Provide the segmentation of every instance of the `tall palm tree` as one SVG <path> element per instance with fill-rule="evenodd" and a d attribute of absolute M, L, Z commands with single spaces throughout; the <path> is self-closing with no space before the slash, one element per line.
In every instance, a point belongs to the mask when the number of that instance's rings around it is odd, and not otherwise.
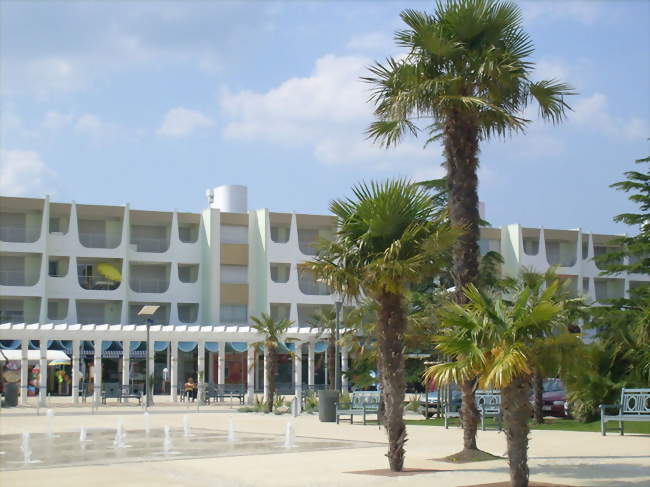
<path fill-rule="evenodd" d="M 478 376 L 481 387 L 501 389 L 502 399 L 501 405 L 504 419 L 512 487 L 527 487 L 529 475 L 527 460 L 528 439 L 531 408 L 529 401 L 531 379 L 542 363 L 554 359 L 559 370 L 577 367 L 577 356 L 575 352 L 581 344 L 579 337 L 568 332 L 563 319 L 564 305 L 553 297 L 559 285 L 558 281 L 553 281 L 539 297 L 534 297 L 530 289 L 525 287 L 516 293 L 512 300 L 494 299 L 471 284 L 464 292 L 469 303 L 463 306 L 452 302 L 442 313 L 443 324 L 451 331 L 447 334 L 436 338 L 438 349 L 453 361 L 429 367 L 425 374 L 425 380 L 435 380 L 439 384 L 459 383 Z"/>
<path fill-rule="evenodd" d="M 437 2 L 433 14 L 406 9 L 400 14 L 406 28 L 395 33 L 396 43 L 407 50 L 405 57 L 391 58 L 370 68 L 371 76 L 363 79 L 373 85 L 371 99 L 374 103 L 377 120 L 368 129 L 369 137 L 387 147 L 397 145 L 406 134 L 417 136 L 423 132 L 428 142 L 441 138 L 443 143 L 448 190 L 449 217 L 452 225 L 466 229 L 453 249 L 453 273 L 457 292 L 455 298 L 460 305 L 465 302 L 464 287 L 471 283 L 477 284 L 479 268 L 479 217 L 477 188 L 480 144 L 487 139 L 524 131 L 529 122 L 524 116 L 524 110 L 533 101 L 537 103 L 541 117 L 554 123 L 560 122 L 569 108 L 563 98 L 574 93 L 567 84 L 554 80 L 533 81 L 531 77 L 534 64 L 530 58 L 534 51 L 532 40 L 522 28 L 523 21 L 520 9 L 512 2 L 492 0 L 447 0 Z M 477 411 L 469 407 L 462 416 L 465 432 L 464 449 L 476 449 Z M 465 404 L 473 404 L 474 380 L 461 384 Z"/>
<path fill-rule="evenodd" d="M 260 317 L 252 317 L 253 324 L 250 327 L 265 338 L 256 345 L 263 345 L 266 353 L 266 359 L 268 362 L 265 367 L 266 380 L 268 387 L 266 394 L 266 408 L 267 412 L 272 412 L 275 397 L 276 387 L 276 378 L 278 367 L 278 349 L 283 341 L 284 336 L 287 330 L 294 322 L 286 319 L 280 320 L 274 320 L 269 314 L 261 313 Z"/>
<path fill-rule="evenodd" d="M 359 184 L 352 189 L 354 197 L 332 201 L 330 211 L 335 215 L 338 229 L 335 240 L 321 243 L 317 256 L 310 266 L 315 275 L 343 296 L 356 299 L 363 295 L 375 300 L 379 308 L 376 331 L 379 353 L 378 361 L 385 407 L 384 424 L 387 430 L 389 441 L 388 459 L 391 470 L 400 472 L 403 467 L 406 430 L 403 418 L 403 404 L 405 392 L 404 355 L 404 336 L 407 326 L 405 296 L 408 286 L 420 281 L 433 273 L 440 264 L 439 255 L 454 242 L 455 233 L 432 219 L 434 212 L 430 197 L 425 191 L 404 180 L 393 180 L 380 183 Z"/>

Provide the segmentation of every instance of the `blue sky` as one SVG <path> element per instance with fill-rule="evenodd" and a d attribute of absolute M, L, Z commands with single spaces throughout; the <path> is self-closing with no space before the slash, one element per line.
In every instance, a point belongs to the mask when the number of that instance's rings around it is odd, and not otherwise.
<path fill-rule="evenodd" d="M 195 211 L 206 207 L 205 189 L 223 184 L 248 184 L 250 208 L 268 207 L 277 211 L 324 212 L 330 199 L 345 195 L 356 181 L 399 176 L 420 179 L 442 176 L 440 147 L 432 145 L 424 149 L 420 140 L 407 140 L 397 150 L 385 151 L 366 140 L 363 131 L 372 118 L 367 88 L 359 79 L 373 60 L 401 54 L 391 36 L 400 25 L 399 12 L 405 8 L 433 9 L 433 2 L 316 2 L 102 1 L 37 2 L 1 0 L 0 92 L 2 101 L 0 191 L 4 195 L 51 196 L 53 200 L 101 204 L 131 203 L 132 208 Z M 482 145 L 480 197 L 486 203 L 488 219 L 494 226 L 516 222 L 526 225 L 620 233 L 631 230 L 611 222 L 612 215 L 632 208 L 623 194 L 607 188 L 647 153 L 650 134 L 649 55 L 650 1 L 521 2 L 526 28 L 536 44 L 537 78 L 557 77 L 571 83 L 580 94 L 569 101 L 574 109 L 565 123 L 556 127 L 534 122 L 526 135 Z"/>

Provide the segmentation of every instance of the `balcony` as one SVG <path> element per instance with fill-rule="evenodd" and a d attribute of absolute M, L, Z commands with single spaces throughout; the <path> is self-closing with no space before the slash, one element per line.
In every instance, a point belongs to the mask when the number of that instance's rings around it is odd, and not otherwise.
<path fill-rule="evenodd" d="M 122 241 L 123 217 L 124 211 L 123 207 L 107 206 L 83 205 L 77 205 L 77 223 L 80 243 L 85 247 L 90 248 L 115 249 L 121 245 Z"/>
<path fill-rule="evenodd" d="M 0 297 L 0 323 L 35 323 L 39 321 L 40 307 L 40 297 Z"/>
<path fill-rule="evenodd" d="M 272 241 L 276 243 L 287 243 L 290 238 L 291 221 L 292 215 L 287 213 L 269 213 L 270 227 L 270 236 Z"/>
<path fill-rule="evenodd" d="M 44 200 L 38 199 L 26 198 L 0 197 L 0 207 L 2 210 L 0 213 L 0 241 L 18 243 L 34 243 L 40 238 Z"/>
<path fill-rule="evenodd" d="M 177 213 L 178 224 L 179 240 L 184 243 L 196 243 L 198 239 L 200 227 L 200 215 L 188 213 Z"/>
<path fill-rule="evenodd" d="M 55 235 L 64 235 L 68 233 L 71 213 L 71 205 L 62 203 L 51 203 L 49 211 L 49 233 Z"/>
<path fill-rule="evenodd" d="M 270 263 L 270 274 L 271 280 L 275 283 L 288 283 L 290 276 L 290 269 L 291 267 L 289 263 Z"/>
<path fill-rule="evenodd" d="M 2 253 L 0 256 L 0 285 L 9 286 L 35 286 L 39 281 L 42 255 L 35 253 Z"/>
<path fill-rule="evenodd" d="M 185 283 L 196 283 L 198 279 L 199 269 L 199 264 L 182 264 L 178 263 L 178 277 L 180 282 Z"/>
<path fill-rule="evenodd" d="M 149 319 L 152 324 L 161 325 L 169 325 L 170 307 L 170 303 L 139 302 L 129 302 L 129 323 L 134 324 L 147 324 Z M 150 317 L 139 316 L 138 313 L 144 305 L 150 305 L 159 306 L 158 310 Z"/>
<path fill-rule="evenodd" d="M 220 309 L 220 321 L 223 323 L 247 323 L 248 319 L 247 310 L 247 304 L 221 304 Z"/>
<path fill-rule="evenodd" d="M 146 252 L 161 253 L 165 252 L 169 249 L 172 219 L 172 213 L 147 211 L 139 211 L 133 210 L 130 215 L 130 243 L 137 252 Z"/>
<path fill-rule="evenodd" d="M 177 303 L 178 318 L 181 323 L 196 323 L 198 319 L 198 315 L 199 303 Z"/>
<path fill-rule="evenodd" d="M 317 247 L 318 243 L 321 239 L 328 240 L 332 240 L 335 232 L 335 221 L 333 217 L 318 215 L 296 215 L 298 234 L 298 241 L 300 250 L 303 254 L 312 256 L 317 254 Z"/>
<path fill-rule="evenodd" d="M 333 308 L 331 305 L 323 305 L 301 304 L 297 304 L 298 322 L 299 327 L 314 327 L 314 316 L 318 314 L 319 311 L 325 311 Z"/>
<path fill-rule="evenodd" d="M 624 297 L 625 283 L 624 279 L 606 278 L 594 278 L 595 297 L 598 302 L 606 302 L 615 299 L 619 299 Z"/>
<path fill-rule="evenodd" d="M 67 275 L 69 267 L 69 256 L 50 256 L 48 263 L 48 275 L 51 277 L 64 277 Z"/>
<path fill-rule="evenodd" d="M 290 319 L 290 315 L 291 303 L 270 303 L 270 314 L 271 318 L 277 321 L 282 320 L 286 320 Z"/>
<path fill-rule="evenodd" d="M 131 289 L 136 292 L 149 293 L 164 293 L 169 289 L 171 264 L 135 263 L 131 263 L 130 268 L 129 281 Z"/>
<path fill-rule="evenodd" d="M 540 246 L 540 229 L 536 228 L 522 228 L 522 238 L 523 250 L 526 255 L 533 256 L 538 255 Z"/>
<path fill-rule="evenodd" d="M 120 323 L 122 301 L 110 300 L 76 300 L 77 321 L 81 324 L 116 324 Z"/>
<path fill-rule="evenodd" d="M 575 265 L 578 257 L 577 253 L 578 235 L 578 231 L 554 230 L 545 230 L 544 234 L 547 260 L 548 264 L 552 266 L 567 267 L 571 267 Z"/>
<path fill-rule="evenodd" d="M 60 321 L 65 320 L 68 314 L 69 300 L 67 299 L 48 299 L 47 308 L 47 314 L 48 320 L 56 321 Z"/>
<path fill-rule="evenodd" d="M 331 295 L 331 289 L 325 284 L 315 280 L 311 271 L 303 266 L 298 266 L 298 272 L 299 278 L 298 282 L 300 291 L 306 295 L 317 295 L 324 296 Z"/>
<path fill-rule="evenodd" d="M 117 289 L 120 285 L 122 278 L 122 259 L 104 259 L 100 260 L 88 258 L 77 258 L 77 271 L 79 283 L 82 289 L 90 290 L 111 291 Z"/>

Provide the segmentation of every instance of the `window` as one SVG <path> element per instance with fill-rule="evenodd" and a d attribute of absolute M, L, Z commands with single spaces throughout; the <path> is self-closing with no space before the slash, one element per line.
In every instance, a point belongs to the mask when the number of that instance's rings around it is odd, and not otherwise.
<path fill-rule="evenodd" d="M 280 243 L 287 243 L 289 239 L 290 233 L 290 226 L 283 226 L 271 225 L 271 238 L 273 242 Z"/>
<path fill-rule="evenodd" d="M 49 227 L 49 232 L 52 233 L 59 233 L 61 232 L 60 227 L 60 219 L 58 218 L 50 218 Z"/>
<path fill-rule="evenodd" d="M 49 263 L 49 276 L 54 277 L 60 276 L 59 275 L 59 262 L 55 260 L 50 260 Z"/>
<path fill-rule="evenodd" d="M 178 270 L 179 280 L 184 283 L 196 283 L 198 277 L 199 264 L 178 264 Z"/>
<path fill-rule="evenodd" d="M 197 321 L 198 315 L 198 303 L 178 303 L 178 317 L 181 322 L 186 323 L 193 323 Z"/>
<path fill-rule="evenodd" d="M 248 244 L 248 227 L 241 225 L 227 225 L 223 224 L 225 225 L 221 225 L 221 243 L 232 244 Z"/>
<path fill-rule="evenodd" d="M 246 284 L 248 281 L 248 266 L 232 265 L 221 265 L 221 283 L 238 284 Z"/>
<path fill-rule="evenodd" d="M 247 316 L 247 305 L 224 305 L 222 304 L 220 308 L 220 314 L 221 322 L 230 323 L 245 323 L 248 321 Z"/>

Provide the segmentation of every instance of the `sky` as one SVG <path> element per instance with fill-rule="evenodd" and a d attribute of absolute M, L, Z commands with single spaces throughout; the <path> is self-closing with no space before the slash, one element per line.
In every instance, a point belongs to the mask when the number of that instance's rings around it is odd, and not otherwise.
<path fill-rule="evenodd" d="M 0 194 L 12 196 L 50 196 L 52 200 L 93 204 L 128 204 L 137 209 L 199 211 L 207 207 L 206 189 L 224 184 L 246 184 L 249 189 L 249 207 L 312 213 L 326 212 L 331 199 L 347 196 L 355 182 L 400 177 L 421 180 L 443 176 L 441 146 L 424 146 L 425 139 L 407 139 L 397 149 L 385 150 L 369 141 L 363 133 L 373 118 L 368 85 L 360 80 L 374 61 L 402 54 L 392 36 L 402 25 L 399 15 L 406 8 L 432 11 L 435 2 L 350 1 L 280 2 L 244 1 L 56 1 L 0 0 Z M 535 45 L 535 79 L 558 78 L 571 84 L 579 94 L 568 100 L 573 109 L 563 124 L 553 126 L 534 119 L 526 134 L 481 143 L 479 198 L 485 202 L 488 222 L 496 226 L 513 223 L 550 228 L 578 228 L 595 233 L 635 233 L 634 229 L 612 222 L 613 215 L 634 209 L 623 194 L 608 187 L 649 153 L 650 126 L 650 1 L 558 1 L 520 2 L 525 26 Z"/>

